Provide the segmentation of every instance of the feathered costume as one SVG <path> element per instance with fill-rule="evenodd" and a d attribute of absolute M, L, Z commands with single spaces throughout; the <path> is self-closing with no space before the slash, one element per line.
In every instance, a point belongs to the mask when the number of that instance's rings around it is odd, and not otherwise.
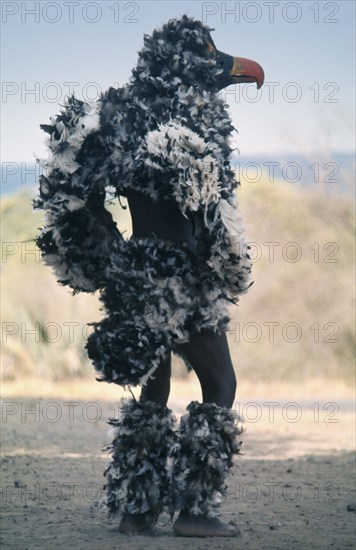
<path fill-rule="evenodd" d="M 228 328 L 227 306 L 249 287 L 251 263 L 242 235 L 243 230 L 233 191 L 237 184 L 229 163 L 231 151 L 229 140 L 233 128 L 224 103 L 216 92 L 232 82 L 255 81 L 262 85 L 263 71 L 255 62 L 231 57 L 216 50 L 208 28 L 199 22 L 185 16 L 172 20 L 145 39 L 129 83 L 121 88 L 111 88 L 93 104 L 69 97 L 60 115 L 51 119 L 51 124 L 40 126 L 49 134 L 48 143 L 51 155 L 43 164 L 47 174 L 40 177 L 40 194 L 34 205 L 46 212 L 46 224 L 37 240 L 45 262 L 53 268 L 60 283 L 70 286 L 74 291 L 93 292 L 98 290 L 107 315 L 88 338 L 87 349 L 101 380 L 128 386 L 142 384 L 152 375 L 163 357 L 170 351 L 177 352 L 177 344 L 188 341 L 193 333 L 206 329 L 221 332 Z M 194 225 L 196 247 L 192 249 L 189 243 L 134 234 L 130 239 L 124 239 L 105 206 L 106 194 L 127 196 L 131 192 L 139 192 L 153 201 L 173 201 L 183 216 Z M 121 497 L 130 493 L 126 485 L 123 493 L 121 483 L 128 484 L 128 476 L 119 474 L 131 462 L 124 451 L 114 449 L 119 445 L 116 437 L 113 446 L 113 462 L 107 472 L 112 483 L 108 498 L 110 510 L 122 511 Z M 115 424 L 130 431 L 125 419 L 133 413 L 126 404 L 122 419 Z M 230 455 L 237 449 L 232 440 L 236 433 L 231 429 Z M 142 510 L 146 507 L 135 501 L 130 510 Z M 176 466 L 173 470 L 181 481 L 175 487 L 184 485 Z M 162 470 L 163 452 L 158 461 L 158 470 Z M 171 433 L 171 421 L 166 420 L 167 432 Z M 165 411 L 154 418 L 163 418 Z M 143 404 L 130 405 L 135 409 Z"/>

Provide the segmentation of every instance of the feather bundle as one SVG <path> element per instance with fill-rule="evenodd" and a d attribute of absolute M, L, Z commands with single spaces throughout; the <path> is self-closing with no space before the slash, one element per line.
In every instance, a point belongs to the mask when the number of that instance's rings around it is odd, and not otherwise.
<path fill-rule="evenodd" d="M 237 414 L 230 410 L 212 403 L 200 403 L 193 401 L 187 407 L 188 413 L 181 418 L 178 434 L 178 439 L 171 449 L 171 455 L 173 462 L 171 473 L 172 493 L 172 509 L 184 510 L 191 514 L 212 517 L 217 516 L 217 510 L 227 490 L 226 479 L 228 473 L 233 464 L 233 457 L 240 452 L 241 443 L 236 440 L 243 430 L 239 427 Z"/>
<path fill-rule="evenodd" d="M 129 241 L 118 241 L 113 247 L 106 271 L 107 283 L 100 296 L 107 315 L 101 322 L 94 324 L 94 331 L 89 337 L 86 347 L 101 380 L 124 385 L 143 385 L 158 366 L 160 362 L 171 350 L 175 351 L 179 343 L 188 341 L 191 334 L 207 328 L 219 332 L 227 328 L 228 320 L 226 301 L 219 288 L 214 285 L 210 279 L 200 278 L 199 270 L 200 266 L 194 254 L 186 243 L 176 243 L 154 238 L 136 238 Z"/>
<path fill-rule="evenodd" d="M 170 487 L 167 466 L 167 461 L 169 450 L 175 439 L 174 424 L 176 420 L 169 409 L 151 401 L 136 401 L 132 399 L 123 399 L 120 404 L 120 414 L 118 419 L 110 419 L 109 424 L 113 427 L 114 437 L 112 442 L 106 449 L 111 453 L 111 460 L 104 474 L 107 479 L 104 503 L 110 516 L 129 514 L 150 513 L 155 519 L 168 503 Z"/>

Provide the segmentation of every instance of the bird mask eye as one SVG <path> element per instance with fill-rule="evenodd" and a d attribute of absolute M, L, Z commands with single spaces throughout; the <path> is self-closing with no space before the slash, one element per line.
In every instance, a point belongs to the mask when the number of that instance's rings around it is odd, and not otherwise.
<path fill-rule="evenodd" d="M 216 58 L 216 49 L 213 43 L 211 42 L 209 42 L 208 45 L 208 50 L 211 58 L 215 60 Z"/>

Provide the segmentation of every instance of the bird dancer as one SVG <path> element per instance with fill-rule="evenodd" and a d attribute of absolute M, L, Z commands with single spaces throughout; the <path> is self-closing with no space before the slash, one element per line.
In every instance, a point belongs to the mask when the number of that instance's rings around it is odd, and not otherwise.
<path fill-rule="evenodd" d="M 236 390 L 236 380 L 226 337 L 230 319 L 228 309 L 250 286 L 251 261 L 242 235 L 243 227 L 234 191 L 237 186 L 230 164 L 232 124 L 219 91 L 231 84 L 254 82 L 261 88 L 264 78 L 263 70 L 256 62 L 222 53 L 215 46 L 208 27 L 197 20 L 185 16 L 170 21 L 145 38 L 129 83 L 122 88 L 110 88 L 94 104 L 70 97 L 59 115 L 42 127 L 48 134 L 49 158 L 41 162 L 47 171 L 41 176 L 39 194 L 34 206 L 46 212 L 46 223 L 37 239 L 45 262 L 53 268 L 59 282 L 72 288 L 74 292 L 99 292 L 105 315 L 89 337 L 86 347 L 100 380 L 130 388 L 139 384 L 142 388 L 139 400 L 132 398 L 121 400 L 119 417 L 111 420 L 112 440 L 108 447 L 110 459 L 106 469 L 105 505 L 110 515 L 119 517 L 119 530 L 125 534 L 152 529 L 162 511 L 179 512 L 173 528 L 178 536 L 237 536 L 238 529 L 221 521 L 217 516 L 220 503 L 227 490 L 226 477 L 240 448 L 237 418 L 232 409 Z M 192 401 L 178 424 L 167 404 L 170 388 L 172 353 L 182 357 L 188 369 L 196 372 L 202 388 L 202 402 Z M 134 231 L 129 239 L 124 239 L 105 206 L 107 193 L 127 197 Z"/>

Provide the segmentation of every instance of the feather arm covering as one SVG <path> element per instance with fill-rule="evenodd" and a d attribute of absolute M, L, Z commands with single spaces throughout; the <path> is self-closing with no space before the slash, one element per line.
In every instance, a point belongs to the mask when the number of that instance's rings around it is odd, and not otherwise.
<path fill-rule="evenodd" d="M 121 236 L 110 214 L 104 206 L 106 194 L 105 189 L 110 182 L 98 168 L 105 153 L 105 145 L 100 134 L 100 101 L 92 104 L 79 100 L 72 96 L 66 102 L 60 115 L 51 118 L 52 125 L 41 125 L 42 129 L 49 134 L 47 145 L 50 151 L 49 158 L 40 162 L 46 173 L 40 176 L 39 197 L 34 203 L 34 207 L 45 211 L 45 225 L 36 240 L 46 264 L 52 267 L 60 283 L 68 285 L 75 291 L 93 292 L 104 285 L 106 280 L 105 271 L 112 245 Z"/>

